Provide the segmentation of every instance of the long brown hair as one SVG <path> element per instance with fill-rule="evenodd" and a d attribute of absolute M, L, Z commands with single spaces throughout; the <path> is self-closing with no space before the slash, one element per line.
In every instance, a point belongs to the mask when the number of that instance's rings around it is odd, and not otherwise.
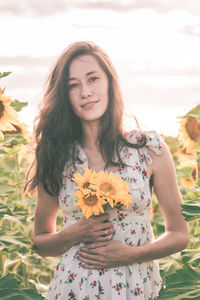
<path fill-rule="evenodd" d="M 109 83 L 109 103 L 106 111 L 101 119 L 100 133 L 98 138 L 100 151 L 105 160 L 106 164 L 105 169 L 112 165 L 118 165 L 122 163 L 119 153 L 122 147 L 126 145 L 134 148 L 138 148 L 144 146 L 146 142 L 145 135 L 143 135 L 139 144 L 132 144 L 127 141 L 122 127 L 124 106 L 117 74 L 113 65 L 106 53 L 93 42 L 75 42 L 65 49 L 55 64 L 49 77 L 47 83 L 47 87 L 44 96 L 40 113 L 36 120 L 34 128 L 34 132 L 36 144 L 36 156 L 35 160 L 36 169 L 32 178 L 26 181 L 25 190 L 32 191 L 37 185 L 41 184 L 46 192 L 53 196 L 57 196 L 61 187 L 62 181 L 62 173 L 66 162 L 71 158 L 74 165 L 76 160 L 74 145 L 75 140 L 80 141 L 82 134 L 82 129 L 80 120 L 73 111 L 69 99 L 67 82 L 69 75 L 69 68 L 72 60 L 81 55 L 92 55 L 97 61 L 108 77 Z M 112 160 L 117 156 L 117 161 Z"/>

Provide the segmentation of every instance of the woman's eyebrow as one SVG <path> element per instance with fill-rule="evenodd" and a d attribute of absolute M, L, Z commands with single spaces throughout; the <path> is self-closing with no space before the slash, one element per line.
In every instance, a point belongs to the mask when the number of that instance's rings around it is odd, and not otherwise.
<path fill-rule="evenodd" d="M 90 71 L 92 72 L 88 72 L 86 75 L 88 76 L 94 73 L 99 73 L 99 71 Z"/>
<path fill-rule="evenodd" d="M 87 76 L 91 75 L 95 73 L 100 73 L 97 71 L 91 71 L 87 73 L 86 76 Z M 77 79 L 76 77 L 72 77 L 67 80 L 69 81 L 74 80 L 78 80 Z"/>

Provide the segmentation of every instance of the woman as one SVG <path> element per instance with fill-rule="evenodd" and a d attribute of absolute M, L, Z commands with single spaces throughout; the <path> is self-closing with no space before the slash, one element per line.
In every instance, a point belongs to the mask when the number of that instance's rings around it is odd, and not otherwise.
<path fill-rule="evenodd" d="M 35 132 L 37 146 L 36 150 L 35 173 L 31 181 L 27 182 L 26 189 L 31 190 L 37 187 L 38 196 L 35 212 L 34 242 L 38 254 L 44 257 L 62 255 L 60 262 L 56 269 L 48 291 L 47 299 L 74 299 L 78 300 L 85 299 L 153 299 L 158 296 L 161 284 L 157 259 L 179 251 L 185 248 L 188 242 L 188 231 L 186 223 L 181 214 L 181 196 L 177 186 L 175 170 L 172 158 L 166 145 L 154 131 L 142 133 L 136 130 L 127 133 L 122 129 L 123 106 L 122 98 L 116 73 L 112 64 L 106 54 L 96 45 L 90 42 L 78 42 L 71 45 L 62 53 L 51 72 Z M 78 170 L 82 175 L 87 168 L 95 171 L 106 170 L 120 176 L 128 182 L 132 195 L 132 203 L 129 207 L 113 208 L 98 216 L 93 216 L 87 219 L 82 215 L 80 208 L 73 206 L 76 201 L 74 194 L 75 183 L 73 179 L 74 173 Z M 151 226 L 151 190 L 153 186 L 155 192 L 165 219 L 165 233 L 155 241 Z M 56 232 L 56 219 L 59 205 L 63 212 L 65 225 L 61 231 Z"/>

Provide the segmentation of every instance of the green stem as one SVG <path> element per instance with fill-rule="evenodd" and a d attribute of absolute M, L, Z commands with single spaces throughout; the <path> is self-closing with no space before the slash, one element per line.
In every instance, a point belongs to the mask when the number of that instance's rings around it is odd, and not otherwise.
<path fill-rule="evenodd" d="M 22 265 L 23 273 L 24 284 L 25 288 L 29 288 L 29 273 L 28 266 L 27 265 L 23 263 Z"/>
<path fill-rule="evenodd" d="M 5 273 L 5 265 L 6 255 L 1 254 L 0 257 L 0 272 L 3 276 Z"/>

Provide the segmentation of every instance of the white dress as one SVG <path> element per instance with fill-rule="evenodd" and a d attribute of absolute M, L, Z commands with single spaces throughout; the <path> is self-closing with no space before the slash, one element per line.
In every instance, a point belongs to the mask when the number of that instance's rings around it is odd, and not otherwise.
<path fill-rule="evenodd" d="M 77 244 L 63 254 L 53 276 L 46 299 L 52 300 L 56 299 L 61 300 L 93 300 L 97 299 L 106 300 L 134 300 L 143 300 L 154 299 L 158 296 L 161 284 L 158 261 L 151 261 L 139 263 L 135 263 L 132 265 L 99 270 L 91 270 L 85 269 L 80 265 L 80 261 L 76 257 L 76 253 L 81 244 Z M 114 174 L 117 174 L 129 183 L 129 187 L 132 193 L 132 205 L 127 208 L 120 209 L 114 208 L 109 210 L 110 218 L 114 225 L 114 234 L 113 239 L 121 241 L 131 246 L 137 246 L 147 244 L 154 240 L 153 230 L 151 224 L 151 196 L 145 160 L 151 165 L 152 161 L 149 149 L 159 156 L 161 154 L 160 137 L 155 131 L 144 132 L 148 140 L 146 146 L 139 149 L 139 150 L 127 147 L 123 148 L 120 154 L 125 166 L 119 167 L 119 170 Z M 75 202 L 74 192 L 75 184 L 72 180 L 74 169 L 66 164 L 63 174 L 63 185 L 59 197 L 59 202 L 64 218 L 65 227 L 69 226 L 78 220 L 82 215 L 80 208 L 73 206 Z M 81 159 L 82 165 L 78 159 L 76 165 L 78 171 L 83 174 L 88 165 L 88 160 L 85 153 L 78 143 L 76 145 L 77 155 Z M 136 143 L 139 137 L 139 131 L 131 131 L 127 138 L 131 143 Z"/>

